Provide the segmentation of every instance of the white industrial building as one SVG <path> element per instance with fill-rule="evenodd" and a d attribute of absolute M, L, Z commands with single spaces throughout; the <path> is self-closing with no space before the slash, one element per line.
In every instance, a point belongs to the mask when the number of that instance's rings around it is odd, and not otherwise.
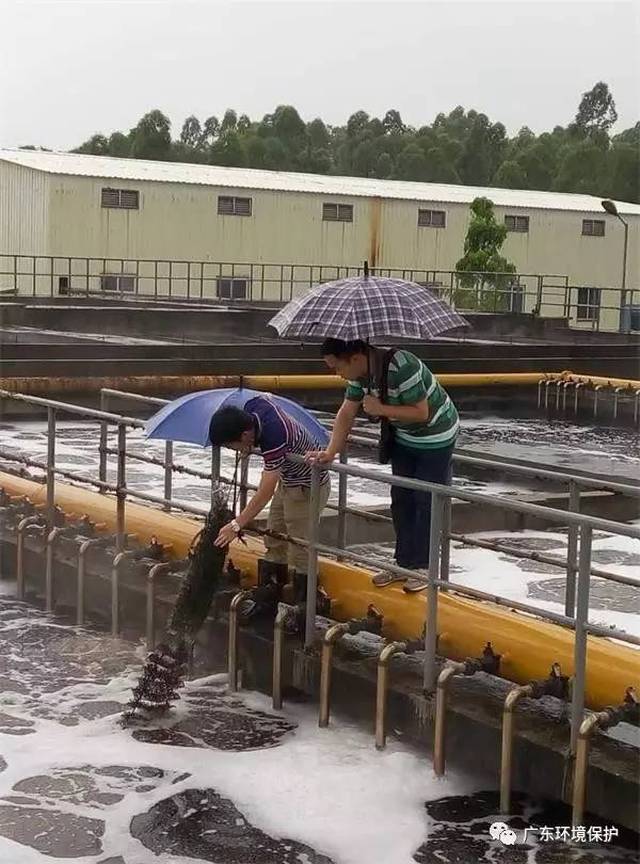
<path fill-rule="evenodd" d="M 502 253 L 515 264 L 527 290 L 523 308 L 534 308 L 536 276 L 544 276 L 543 313 L 565 314 L 570 286 L 580 286 L 581 315 L 574 310 L 575 323 L 591 325 L 598 306 L 598 325 L 617 328 L 623 272 L 624 226 L 616 216 L 604 212 L 599 198 L 581 195 L 289 173 L 24 150 L 0 150 L 0 288 L 15 287 L 40 293 L 75 290 L 83 284 L 92 290 L 139 290 L 145 293 L 184 293 L 255 299 L 278 299 L 289 291 L 317 280 L 322 265 L 322 278 L 331 278 L 331 268 L 357 266 L 367 259 L 372 268 L 428 272 L 430 281 L 446 282 L 445 271 L 451 271 L 462 254 L 471 201 L 478 196 L 489 196 L 509 231 Z M 640 205 L 615 201 L 620 216 L 628 223 L 627 290 L 640 287 Z M 30 282 L 23 274 L 31 265 L 38 277 Z M 45 259 L 67 259 L 48 268 Z M 20 275 L 11 284 L 11 268 Z M 637 293 L 626 302 L 640 302 Z M 29 264 L 33 255 L 43 259 Z"/>

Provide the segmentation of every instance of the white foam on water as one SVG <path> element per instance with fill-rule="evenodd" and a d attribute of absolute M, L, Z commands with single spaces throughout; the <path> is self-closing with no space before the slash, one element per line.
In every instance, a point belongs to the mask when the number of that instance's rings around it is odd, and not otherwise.
<path fill-rule="evenodd" d="M 518 558 L 507 559 L 503 553 L 472 547 L 451 549 L 451 564 L 462 568 L 461 572 L 451 572 L 451 581 L 496 595 L 546 610 L 564 614 L 564 601 L 546 600 L 530 594 L 530 587 L 549 579 L 564 578 L 566 572 L 560 568 L 549 573 L 527 572 L 518 567 Z M 596 607 L 593 592 L 590 597 L 589 622 L 605 626 L 614 626 L 633 635 L 640 636 L 640 618 L 637 605 L 626 612 Z M 625 536 L 613 535 L 609 537 L 594 539 L 592 547 L 594 551 L 608 549 L 640 555 L 640 541 Z M 560 558 L 566 557 L 566 535 L 557 533 L 526 530 L 511 533 L 514 539 L 530 538 L 535 539 L 558 540 L 557 548 L 545 549 L 543 554 Z M 510 535 L 506 531 L 477 532 L 468 536 L 476 539 L 499 540 L 506 546 Z M 607 564 L 605 569 L 612 572 L 637 578 L 639 569 L 636 565 Z M 592 577 L 591 585 L 602 580 Z M 612 584 L 613 592 L 616 586 Z"/>
<path fill-rule="evenodd" d="M 191 776 L 175 785 L 165 777 L 154 790 L 143 792 L 127 791 L 122 801 L 97 811 L 93 806 L 55 801 L 56 810 L 106 821 L 100 856 L 74 858 L 80 864 L 86 864 L 122 854 L 127 864 L 174 863 L 191 860 L 173 855 L 156 855 L 128 834 L 131 819 L 166 798 L 187 789 L 212 789 L 232 801 L 248 822 L 270 835 L 300 841 L 331 857 L 338 864 L 411 864 L 415 850 L 426 840 L 428 825 L 424 802 L 452 794 L 469 794 L 479 788 L 472 781 L 451 771 L 445 779 L 435 779 L 427 758 L 392 740 L 384 752 L 375 751 L 372 735 L 334 715 L 329 729 L 318 729 L 315 710 L 307 706 L 287 705 L 284 715 L 298 723 L 295 733 L 284 736 L 279 746 L 240 752 L 146 744 L 133 739 L 130 732 L 121 728 L 115 717 L 83 721 L 73 727 L 23 714 L 35 723 L 35 735 L 1 737 L 1 752 L 9 766 L 0 776 L 0 797 L 10 794 L 13 785 L 23 779 L 89 763 L 95 767 L 148 765 L 173 773 L 189 772 Z M 0 860 L 9 864 L 43 864 L 56 859 L 0 837 Z M 93 692 L 124 703 L 128 697 L 132 677 L 119 676 L 103 687 L 95 684 Z M 270 712 L 270 702 L 258 693 L 240 695 L 247 707 Z M 224 680 L 224 675 L 189 683 L 188 689 Z M 20 698 L 16 696 L 9 710 L 13 716 L 21 716 Z M 178 703 L 178 716 L 187 710 L 185 701 Z M 67 702 L 74 696 L 68 691 L 63 695 Z M 86 694 L 86 683 L 78 687 Z"/>

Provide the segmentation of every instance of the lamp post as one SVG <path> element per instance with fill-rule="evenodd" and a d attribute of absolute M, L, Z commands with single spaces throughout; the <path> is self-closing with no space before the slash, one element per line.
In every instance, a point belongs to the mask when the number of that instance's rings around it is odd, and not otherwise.
<path fill-rule="evenodd" d="M 601 201 L 602 208 L 609 214 L 613 215 L 621 221 L 624 227 L 623 267 L 622 272 L 621 298 L 620 311 L 622 323 L 623 308 L 626 306 L 626 280 L 627 262 L 628 240 L 628 223 L 620 214 L 614 201 L 606 199 Z"/>

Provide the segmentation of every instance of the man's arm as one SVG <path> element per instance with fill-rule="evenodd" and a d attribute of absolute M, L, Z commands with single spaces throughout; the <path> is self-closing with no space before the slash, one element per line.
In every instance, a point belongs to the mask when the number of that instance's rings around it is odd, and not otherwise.
<path fill-rule="evenodd" d="M 274 495 L 280 476 L 280 470 L 270 471 L 265 470 L 262 474 L 261 480 L 257 490 L 247 505 L 239 515 L 235 521 L 241 530 L 253 521 Z M 236 538 L 237 534 L 232 521 L 222 527 L 215 542 L 215 546 L 227 546 Z"/>
<path fill-rule="evenodd" d="M 281 473 L 280 471 L 272 471 L 264 470 L 258 488 L 244 509 L 237 517 L 237 521 L 241 529 L 245 527 L 252 522 L 255 517 L 262 511 L 274 495 Z"/>
<path fill-rule="evenodd" d="M 313 460 L 322 463 L 327 463 L 332 461 L 338 453 L 344 449 L 350 432 L 360 407 L 360 402 L 345 399 L 335 418 L 331 439 L 326 449 L 319 451 L 315 451 L 306 455 Z"/>

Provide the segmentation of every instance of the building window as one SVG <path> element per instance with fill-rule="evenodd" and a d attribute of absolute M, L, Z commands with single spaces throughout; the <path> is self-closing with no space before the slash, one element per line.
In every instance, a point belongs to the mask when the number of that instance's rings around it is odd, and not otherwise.
<path fill-rule="evenodd" d="M 446 227 L 446 212 L 440 210 L 418 209 L 418 227 L 437 227 L 442 228 Z"/>
<path fill-rule="evenodd" d="M 323 203 L 322 214 L 323 221 L 353 222 L 353 205 L 333 203 Z"/>
<path fill-rule="evenodd" d="M 139 192 L 135 190 L 108 188 L 101 189 L 101 206 L 104 208 L 127 209 L 139 209 Z"/>
<path fill-rule="evenodd" d="M 243 216 L 252 216 L 252 198 L 228 196 L 218 196 L 218 215 Z"/>
<path fill-rule="evenodd" d="M 577 320 L 594 321 L 599 317 L 601 289 L 589 287 L 579 287 L 577 301 Z"/>
<path fill-rule="evenodd" d="M 507 231 L 511 232 L 528 233 L 529 229 L 529 216 L 506 215 L 504 220 Z"/>
<path fill-rule="evenodd" d="M 594 236 L 603 237 L 605 234 L 605 220 L 596 220 L 586 219 L 582 221 L 582 235 L 587 236 Z"/>
<path fill-rule="evenodd" d="M 225 278 L 219 277 L 216 281 L 216 291 L 217 297 L 221 299 L 238 300 L 243 300 L 248 298 L 248 280 L 244 278 Z"/>
<path fill-rule="evenodd" d="M 104 274 L 100 276 L 100 286 L 102 291 L 109 292 L 132 293 L 135 291 L 135 276 L 124 274 Z"/>

